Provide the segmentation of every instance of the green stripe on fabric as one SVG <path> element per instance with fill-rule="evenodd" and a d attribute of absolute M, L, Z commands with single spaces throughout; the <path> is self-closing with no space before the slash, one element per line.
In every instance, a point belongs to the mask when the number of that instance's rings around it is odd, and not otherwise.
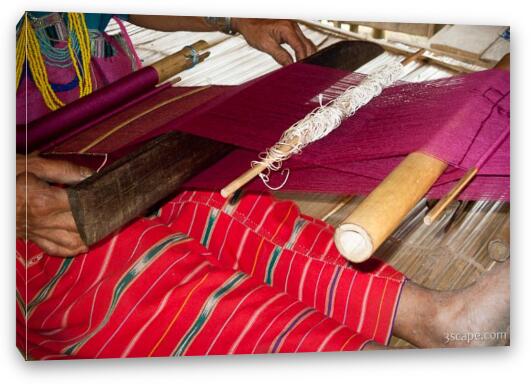
<path fill-rule="evenodd" d="M 219 301 L 234 288 L 237 287 L 242 280 L 246 276 L 243 272 L 238 272 L 233 275 L 208 298 L 201 310 L 197 319 L 182 339 L 172 356 L 179 356 L 183 354 L 190 343 L 207 321 L 210 315 Z"/>
<path fill-rule="evenodd" d="M 154 259 L 165 251 L 169 246 L 173 246 L 180 243 L 184 240 L 188 239 L 187 235 L 181 233 L 177 233 L 161 240 L 155 245 L 147 250 L 144 254 L 127 272 L 119 281 L 114 290 L 110 306 L 103 319 L 97 327 L 80 341 L 63 350 L 65 354 L 70 355 L 74 354 L 79 348 L 104 327 L 110 318 L 121 296 L 134 279 L 142 273 L 150 263 Z"/>
<path fill-rule="evenodd" d="M 212 230 L 216 221 L 219 216 L 219 209 L 213 208 L 210 211 L 209 218 L 208 216 L 207 224 L 205 229 L 201 240 L 201 244 L 206 247 L 208 247 L 208 245 L 212 232 Z"/>
<path fill-rule="evenodd" d="M 286 249 L 290 249 L 292 248 L 300 233 L 302 229 L 307 223 L 308 222 L 304 219 L 300 218 L 296 220 L 292 233 L 289 240 L 288 241 L 285 246 Z"/>
<path fill-rule="evenodd" d="M 19 307 L 22 313 L 26 316 L 26 307 L 24 301 L 18 291 L 16 291 L 16 300 L 17 304 Z"/>
<path fill-rule="evenodd" d="M 229 215 L 230 215 L 234 212 L 241 201 L 241 199 L 243 195 L 243 189 L 240 189 L 234 193 L 232 197 L 228 199 L 223 208 L 223 212 Z"/>
<path fill-rule="evenodd" d="M 282 250 L 283 249 L 279 246 L 275 246 L 274 250 L 273 251 L 268 264 L 266 276 L 265 283 L 269 285 L 272 285 L 272 280 L 273 272 L 275 268 L 278 261 L 279 256 Z"/>
<path fill-rule="evenodd" d="M 71 265 L 75 257 L 70 257 L 64 259 L 61 266 L 57 272 L 47 284 L 43 287 L 35 298 L 28 304 L 27 309 L 27 313 L 30 314 L 35 307 L 39 304 L 45 299 L 55 286 L 62 275 L 64 275 L 68 269 Z"/>

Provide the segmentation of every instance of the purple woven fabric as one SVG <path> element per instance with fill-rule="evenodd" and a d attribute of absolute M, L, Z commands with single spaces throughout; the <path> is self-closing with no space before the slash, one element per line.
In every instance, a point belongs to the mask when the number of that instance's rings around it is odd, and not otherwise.
<path fill-rule="evenodd" d="M 300 156 L 296 156 L 284 165 L 292 170 L 286 189 L 300 189 L 326 192 L 367 193 L 393 169 L 405 155 L 415 151 L 423 151 L 447 162 L 451 167 L 439 180 L 431 195 L 440 198 L 466 170 L 476 164 L 498 138 L 509 129 L 510 105 L 509 72 L 497 70 L 489 70 L 472 74 L 419 83 L 401 83 L 386 90 L 324 139 L 307 147 Z M 363 75 L 305 64 L 296 64 L 278 71 L 209 104 L 198 108 L 183 117 L 149 133 L 144 139 L 172 130 L 180 130 L 234 144 L 255 153 L 248 160 L 255 160 L 258 153 L 276 142 L 284 130 L 318 106 L 336 97 L 349 86 L 357 84 L 363 79 Z M 482 166 L 476 179 L 463 194 L 464 198 L 508 199 L 510 166 L 509 136 Z M 211 184 L 220 179 L 226 181 L 247 169 L 250 162 L 234 157 L 238 161 L 231 161 L 205 177 Z M 251 188 L 258 188 L 261 182 L 254 182 Z M 207 187 L 196 180 L 198 186 Z"/>
<path fill-rule="evenodd" d="M 286 162 L 284 166 L 292 171 L 284 189 L 351 194 L 367 194 L 408 154 L 414 151 L 424 151 L 449 163 L 449 168 L 430 191 L 429 197 L 442 197 L 464 173 L 466 169 L 477 164 L 485 155 L 500 136 L 508 133 L 510 116 L 509 73 L 497 70 L 490 70 L 472 74 L 421 83 L 401 83 L 387 89 L 324 139 L 309 146 L 299 155 Z M 250 167 L 250 160 L 256 160 L 258 153 L 276 142 L 284 130 L 318 106 L 336 97 L 348 87 L 359 83 L 365 76 L 333 69 L 298 63 L 279 70 L 244 85 L 228 90 L 223 94 L 158 127 L 147 127 L 145 133 L 126 145 L 132 150 L 138 144 L 168 131 L 178 130 L 234 144 L 240 148 L 223 160 L 189 182 L 188 187 L 207 189 L 218 189 Z M 509 199 L 510 169 L 510 139 L 507 134 L 505 139 L 487 159 L 476 178 L 460 196 L 464 199 Z M 265 188 L 258 178 L 247 187 L 258 191 Z M 182 108 L 185 99 L 171 104 L 164 108 Z M 116 144 L 117 153 L 123 153 L 124 149 L 118 140 Z M 278 175 L 273 177 L 272 184 L 279 184 L 281 180 Z"/>
<path fill-rule="evenodd" d="M 397 164 L 402 160 L 403 156 L 388 159 L 379 172 L 375 172 L 372 176 L 367 176 L 364 166 L 372 167 L 373 160 L 361 163 L 359 169 L 361 173 L 356 173 L 355 169 L 350 172 L 339 171 L 335 169 L 321 167 L 305 163 L 297 159 L 293 159 L 289 161 L 290 176 L 282 191 L 297 191 L 342 194 L 347 195 L 351 194 L 368 195 Z M 218 190 L 222 188 L 240 174 L 242 169 L 249 165 L 256 157 L 256 151 L 238 149 L 185 184 L 184 188 L 206 190 Z M 458 199 L 467 200 L 477 200 L 481 199 L 494 200 L 509 200 L 510 181 L 508 176 L 486 175 L 478 175 L 460 195 Z M 428 193 L 427 197 L 437 199 L 443 197 L 465 173 L 461 169 L 450 167 L 448 171 L 438 180 Z M 260 179 L 256 178 L 245 187 L 251 191 L 263 191 L 267 189 Z M 275 185 L 280 183 L 283 178 L 279 175 L 273 175 L 271 183 Z"/>

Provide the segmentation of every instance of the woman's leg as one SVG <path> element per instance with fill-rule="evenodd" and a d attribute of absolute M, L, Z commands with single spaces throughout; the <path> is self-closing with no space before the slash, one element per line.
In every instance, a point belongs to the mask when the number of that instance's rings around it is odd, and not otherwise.
<path fill-rule="evenodd" d="M 497 265 L 474 284 L 466 288 L 453 291 L 438 291 L 425 288 L 411 282 L 406 282 L 401 296 L 393 329 L 393 334 L 419 347 L 455 347 L 501 345 L 509 344 L 509 312 L 510 290 L 509 283 L 510 261 Z"/>

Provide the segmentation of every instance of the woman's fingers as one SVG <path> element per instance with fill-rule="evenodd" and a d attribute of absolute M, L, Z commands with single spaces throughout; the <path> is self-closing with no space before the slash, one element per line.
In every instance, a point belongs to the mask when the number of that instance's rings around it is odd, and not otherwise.
<path fill-rule="evenodd" d="M 293 59 L 289 53 L 282 46 L 276 42 L 272 40 L 272 42 L 263 47 L 263 51 L 271 55 L 277 62 L 283 66 L 285 66 L 293 63 Z"/>
<path fill-rule="evenodd" d="M 32 173 L 17 175 L 17 236 L 31 240 L 41 247 L 47 254 L 58 256 L 73 256 L 89 250 L 83 242 L 77 230 L 76 224 L 71 212 L 68 196 L 64 188 L 53 187 Z"/>
<path fill-rule="evenodd" d="M 46 238 L 35 235 L 33 235 L 28 238 L 39 246 L 44 252 L 50 255 L 64 257 L 76 256 L 82 253 L 87 252 L 87 247 L 84 245 L 76 247 L 66 247 L 53 241 L 49 240 Z"/>
<path fill-rule="evenodd" d="M 297 61 L 304 59 L 308 55 L 307 50 L 304 41 L 297 32 L 298 27 L 295 23 L 291 22 L 286 22 L 286 24 L 282 24 L 281 29 L 281 40 L 276 43 L 286 43 L 290 45 L 294 50 Z"/>
<path fill-rule="evenodd" d="M 288 44 L 293 50 L 297 60 L 301 60 L 314 53 L 316 49 L 312 42 L 306 38 L 296 22 L 289 20 L 249 19 L 238 19 L 233 19 L 233 27 L 242 34 L 248 43 L 252 46 L 271 55 L 276 61 L 282 65 L 287 65 L 293 63 L 293 59 L 289 53 L 281 45 L 284 43 Z"/>
<path fill-rule="evenodd" d="M 305 47 L 306 57 L 311 55 L 315 53 L 317 51 L 317 47 L 315 45 L 311 40 L 306 37 L 298 25 L 296 24 L 295 26 L 295 30 L 297 34 L 303 43 Z"/>
<path fill-rule="evenodd" d="M 29 156 L 27 162 L 27 172 L 32 173 L 42 180 L 54 183 L 71 184 L 77 183 L 85 179 L 91 175 L 92 171 L 88 168 L 84 167 L 65 161 L 47 159 L 36 156 Z"/>

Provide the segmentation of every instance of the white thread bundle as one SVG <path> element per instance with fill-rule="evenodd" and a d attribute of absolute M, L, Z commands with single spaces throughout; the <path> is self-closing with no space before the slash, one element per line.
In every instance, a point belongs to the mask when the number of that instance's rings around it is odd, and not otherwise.
<path fill-rule="evenodd" d="M 341 125 L 342 121 L 351 116 L 359 109 L 381 93 L 384 88 L 389 86 L 397 80 L 402 73 L 403 65 L 399 62 L 395 61 L 381 67 L 372 74 L 368 75 L 359 85 L 350 87 L 343 92 L 340 96 L 326 104 L 315 109 L 285 131 L 280 139 L 275 145 L 259 155 L 260 160 L 252 162 L 252 166 L 259 164 L 266 166 L 266 171 L 258 174 L 266 186 L 273 190 L 280 189 L 286 182 L 289 175 L 289 170 L 284 170 L 282 174 L 286 173 L 284 181 L 278 187 L 270 187 L 269 182 L 269 172 L 278 171 L 282 166 L 282 162 L 287 160 L 294 154 L 298 153 L 309 144 L 324 137 Z"/>

